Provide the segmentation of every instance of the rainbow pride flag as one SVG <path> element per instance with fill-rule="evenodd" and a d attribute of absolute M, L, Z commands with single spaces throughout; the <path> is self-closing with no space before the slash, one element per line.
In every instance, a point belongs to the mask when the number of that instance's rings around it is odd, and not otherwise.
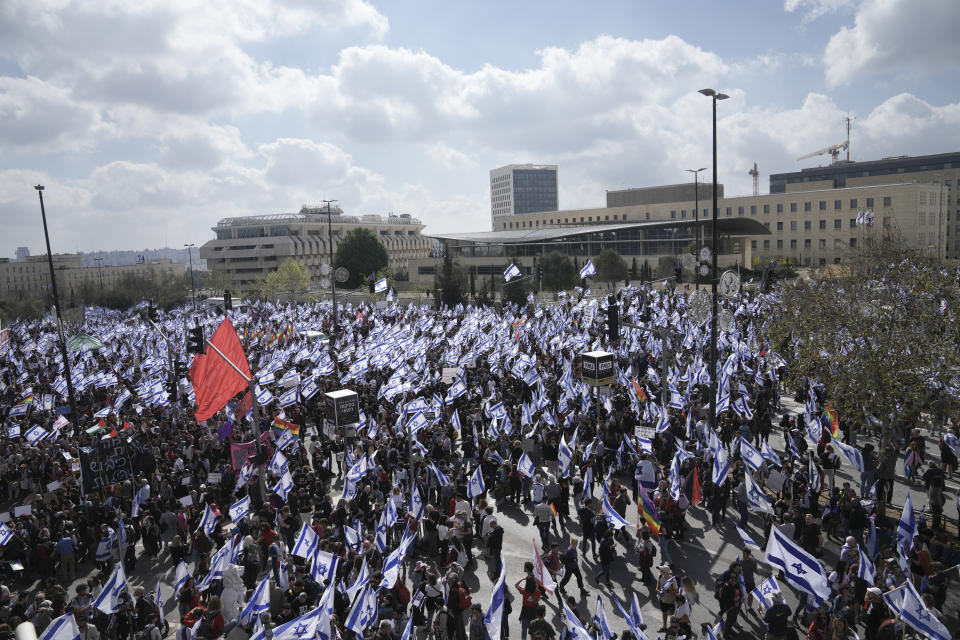
<path fill-rule="evenodd" d="M 833 408 L 828 406 L 824 411 L 823 416 L 823 421 L 828 427 L 833 438 L 839 438 L 839 425 L 838 412 Z"/>
<path fill-rule="evenodd" d="M 299 437 L 299 425 L 279 418 L 274 418 L 273 424 L 273 428 L 275 436 L 279 437 L 283 432 L 288 431 L 296 437 Z"/>
<path fill-rule="evenodd" d="M 638 508 L 651 532 L 652 535 L 659 537 L 662 524 L 662 521 L 653 502 L 643 488 L 640 488 L 640 500 L 638 504 Z"/>

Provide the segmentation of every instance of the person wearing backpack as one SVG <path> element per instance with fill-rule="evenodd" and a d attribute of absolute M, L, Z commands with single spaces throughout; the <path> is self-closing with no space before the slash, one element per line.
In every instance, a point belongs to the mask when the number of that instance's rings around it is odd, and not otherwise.
<path fill-rule="evenodd" d="M 466 640 L 466 630 L 465 617 L 472 604 L 472 599 L 469 591 L 464 583 L 457 577 L 451 586 L 448 602 L 450 610 L 450 615 L 448 625 L 449 636 L 457 638 L 457 640 Z"/>
<path fill-rule="evenodd" d="M 578 538 L 571 538 L 569 545 L 560 558 L 566 573 L 558 585 L 558 594 L 564 593 L 564 587 L 572 576 L 576 576 L 577 582 L 581 593 L 586 593 L 583 582 L 582 575 L 579 566 Z"/>

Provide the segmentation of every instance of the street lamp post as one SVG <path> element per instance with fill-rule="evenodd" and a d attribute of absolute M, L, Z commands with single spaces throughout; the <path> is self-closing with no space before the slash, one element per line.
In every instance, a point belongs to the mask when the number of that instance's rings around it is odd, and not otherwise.
<path fill-rule="evenodd" d="M 323 200 L 322 202 L 326 205 L 328 216 L 328 240 L 329 248 L 330 270 L 331 293 L 332 301 L 332 332 L 334 335 L 330 338 L 331 349 L 334 342 L 333 337 L 337 335 L 339 328 L 337 315 L 336 292 L 336 280 L 334 260 L 333 240 L 332 231 L 332 214 L 331 205 L 339 200 Z"/>
<path fill-rule="evenodd" d="M 699 172 L 703 171 L 707 168 L 699 168 L 697 169 L 686 169 L 686 171 L 694 174 L 695 178 L 695 255 L 696 260 L 695 273 L 695 289 L 699 290 L 699 283 L 700 275 L 699 271 L 700 249 L 700 236 L 699 213 L 699 195 L 698 176 Z"/>
<path fill-rule="evenodd" d="M 60 306 L 50 243 L 43 199 L 44 185 L 35 185 L 40 201 L 41 211 L 51 282 L 51 286 L 57 318 L 58 332 L 60 339 L 60 347 L 64 368 L 64 376 L 67 384 L 68 400 L 76 438 L 80 437 L 81 430 L 80 419 L 77 410 L 69 359 Z"/>
<path fill-rule="evenodd" d="M 98 271 L 99 283 L 101 294 L 103 290 L 102 269 L 102 264 L 103 258 L 95 258 L 96 263 L 97 261 Z"/>
<path fill-rule="evenodd" d="M 716 428 L 717 360 L 718 288 L 717 266 L 719 249 L 717 190 L 717 126 L 716 122 L 717 106 L 717 101 L 727 99 L 727 95 L 708 88 L 698 91 L 702 94 L 712 99 L 712 179 L 713 183 L 712 202 L 712 245 L 711 249 L 712 259 L 711 290 L 712 300 L 711 327 L 710 340 L 711 344 L 709 361 L 710 371 L 710 397 L 709 422 L 711 428 Z"/>
<path fill-rule="evenodd" d="M 943 207 L 943 183 L 944 181 L 943 174 L 938 173 L 934 173 L 933 176 L 938 177 L 940 188 L 938 199 L 939 200 L 938 219 L 937 244 L 937 255 L 938 259 L 942 259 L 944 256 L 942 250 L 942 229 Z"/>
<path fill-rule="evenodd" d="M 196 297 L 194 274 L 192 266 L 192 248 L 196 245 L 193 243 L 185 243 L 184 245 L 188 250 L 188 254 L 190 273 L 191 281 L 192 297 L 194 312 L 197 310 Z"/>

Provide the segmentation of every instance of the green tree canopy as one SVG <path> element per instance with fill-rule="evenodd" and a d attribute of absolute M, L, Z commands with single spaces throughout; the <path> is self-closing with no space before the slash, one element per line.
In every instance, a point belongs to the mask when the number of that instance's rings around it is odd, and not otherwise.
<path fill-rule="evenodd" d="M 616 282 L 627 278 L 628 268 L 625 262 L 619 254 L 614 249 L 605 249 L 592 261 L 597 271 L 596 278 L 609 284 L 612 288 Z"/>
<path fill-rule="evenodd" d="M 557 251 L 553 251 L 542 257 L 541 265 L 543 272 L 542 285 L 545 289 L 556 292 L 571 288 L 576 284 L 578 277 L 578 271 L 569 257 Z"/>
<path fill-rule="evenodd" d="M 298 295 L 303 295 L 309 290 L 310 280 L 305 268 L 300 264 L 289 257 L 275 270 L 267 274 L 260 284 L 261 295 L 265 298 L 275 298 L 281 295 L 287 295 L 290 299 L 295 301 Z"/>
<path fill-rule="evenodd" d="M 806 375 L 823 384 L 827 399 L 845 418 L 861 423 L 869 413 L 883 421 L 887 438 L 890 432 L 890 416 L 915 419 L 936 400 L 943 399 L 944 388 L 956 387 L 960 362 L 960 330 L 958 309 L 959 299 L 955 269 L 938 260 L 910 251 L 889 239 L 864 249 L 848 263 L 831 268 L 828 276 L 779 285 L 775 312 L 762 325 L 761 335 L 786 359 L 788 381 L 799 389 Z"/>
<path fill-rule="evenodd" d="M 510 302 L 522 308 L 527 305 L 527 297 L 532 290 L 532 279 L 527 279 L 519 280 L 515 279 L 504 284 L 502 291 L 502 301 L 505 303 Z"/>
<path fill-rule="evenodd" d="M 454 307 L 464 301 L 463 293 L 465 278 L 461 268 L 453 263 L 449 252 L 445 251 L 441 271 L 435 275 L 435 297 L 438 302 L 449 307 Z"/>
<path fill-rule="evenodd" d="M 365 283 L 367 277 L 376 274 L 388 266 L 388 257 L 387 252 L 380 240 L 371 230 L 364 227 L 358 227 L 350 230 L 340 242 L 335 253 L 334 262 L 334 267 L 345 267 L 349 272 L 349 277 L 343 286 L 347 288 L 356 288 Z"/>

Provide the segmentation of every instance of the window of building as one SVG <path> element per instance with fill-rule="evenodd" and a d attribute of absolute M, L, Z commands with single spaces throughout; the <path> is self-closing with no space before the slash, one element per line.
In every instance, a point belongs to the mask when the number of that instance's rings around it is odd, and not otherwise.
<path fill-rule="evenodd" d="M 731 207 L 727 207 L 726 210 L 726 214 L 728 217 L 732 215 L 732 209 Z"/>
<path fill-rule="evenodd" d="M 776 212 L 779 213 L 783 213 L 784 209 L 784 207 L 782 203 L 778 203 L 776 206 Z"/>
<path fill-rule="evenodd" d="M 770 212 L 770 205 L 768 204 L 764 204 L 763 207 L 763 213 L 765 214 L 769 214 Z"/>
<path fill-rule="evenodd" d="M 763 249 L 769 249 L 770 247 L 770 241 L 768 240 L 763 240 Z"/>
<path fill-rule="evenodd" d="M 812 203 L 808 201 L 804 203 L 804 212 L 808 212 L 812 211 Z"/>
<path fill-rule="evenodd" d="M 681 219 L 686 219 L 686 210 L 681 210 Z"/>
<path fill-rule="evenodd" d="M 888 207 L 892 205 L 892 198 L 888 196 L 884 197 L 883 197 L 882 201 L 884 207 Z"/>
<path fill-rule="evenodd" d="M 827 201 L 819 201 L 819 210 L 823 211 L 827 210 Z"/>
<path fill-rule="evenodd" d="M 821 238 L 818 242 L 818 246 L 821 250 L 826 248 L 826 239 Z"/>
<path fill-rule="evenodd" d="M 798 224 L 796 220 L 791 220 L 790 223 L 790 230 L 794 232 L 798 230 Z"/>
<path fill-rule="evenodd" d="M 783 247 L 783 241 L 782 239 L 778 239 L 776 242 L 777 249 L 782 249 Z"/>
<path fill-rule="evenodd" d="M 923 210 L 918 213 L 918 225 L 923 227 L 926 223 L 926 214 Z"/>
<path fill-rule="evenodd" d="M 811 231 L 812 229 L 812 221 L 808 220 L 804 220 L 804 230 L 807 231 Z"/>
<path fill-rule="evenodd" d="M 842 200 L 835 200 L 834 204 L 834 208 L 837 209 L 841 209 L 842 207 Z"/>
<path fill-rule="evenodd" d="M 607 216 L 609 215 L 605 216 L 605 221 L 609 221 L 609 216 Z"/>
<path fill-rule="evenodd" d="M 752 215 L 756 215 L 757 211 L 757 206 L 755 205 L 751 205 L 750 210 L 750 214 Z"/>
<path fill-rule="evenodd" d="M 856 209 L 858 204 L 858 199 L 854 198 L 850 200 L 850 208 L 852 209 Z"/>
<path fill-rule="evenodd" d="M 874 207 L 874 198 L 870 197 L 869 197 L 867 198 L 866 199 L 866 207 L 869 209 Z"/>
<path fill-rule="evenodd" d="M 790 242 L 790 248 L 792 249 L 796 249 L 797 247 L 797 240 L 795 239 L 791 239 Z"/>
<path fill-rule="evenodd" d="M 743 216 L 744 214 L 744 207 L 742 206 L 738 206 L 738 216 Z"/>
<path fill-rule="evenodd" d="M 779 221 L 776 223 L 777 227 L 777 231 L 783 231 L 783 222 L 781 221 Z"/>
<path fill-rule="evenodd" d="M 824 220 L 820 220 L 819 223 L 819 230 L 826 230 L 826 221 Z"/>
<path fill-rule="evenodd" d="M 790 204 L 790 212 L 797 212 L 798 210 L 798 203 L 794 202 L 793 202 L 791 203 Z"/>
<path fill-rule="evenodd" d="M 835 219 L 834 222 L 834 229 L 842 229 L 842 219 Z"/>
<path fill-rule="evenodd" d="M 588 221 L 592 222 L 593 220 L 591 215 L 589 218 L 588 216 Z"/>
<path fill-rule="evenodd" d="M 649 221 L 650 219 L 650 214 L 649 212 L 645 212 L 645 219 Z"/>
<path fill-rule="evenodd" d="M 757 241 L 755 240 L 751 240 L 751 248 L 755 250 L 756 248 L 757 250 Z"/>
<path fill-rule="evenodd" d="M 676 212 L 675 210 L 671 210 L 670 214 L 670 218 L 672 219 L 676 219 Z"/>
<path fill-rule="evenodd" d="M 855 218 L 851 218 L 850 220 L 849 218 L 849 228 L 854 228 L 858 225 L 856 225 L 856 220 Z"/>
<path fill-rule="evenodd" d="M 564 218 L 564 223 L 568 223 L 569 222 L 568 218 Z"/>
<path fill-rule="evenodd" d="M 849 239 L 849 247 L 852 248 L 856 248 L 857 246 L 857 238 L 853 237 Z"/>
<path fill-rule="evenodd" d="M 810 239 L 805 239 L 804 242 L 804 249 L 808 249 L 812 248 L 812 240 Z"/>
<path fill-rule="evenodd" d="M 616 214 L 614 214 L 613 219 L 615 221 L 619 220 L 618 219 L 618 215 Z"/>

